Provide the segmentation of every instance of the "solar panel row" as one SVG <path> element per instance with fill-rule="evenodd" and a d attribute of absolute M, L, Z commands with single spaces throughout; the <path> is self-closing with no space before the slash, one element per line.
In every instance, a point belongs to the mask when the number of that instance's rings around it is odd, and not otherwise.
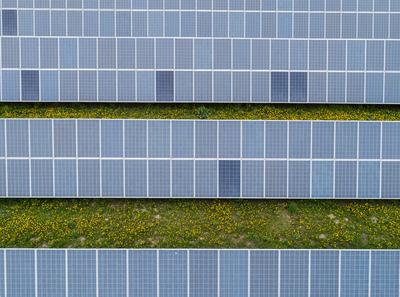
<path fill-rule="evenodd" d="M 323 0 L 252 0 L 247 1 L 243 0 L 142 0 L 41 0 L 21 0 L 17 1 L 11 0 L 2 0 L 2 4 L 3 8 L 47 8 L 60 9 L 64 8 L 73 9 L 78 9 L 82 8 L 89 9 L 136 9 L 143 10 L 147 9 L 154 10 L 164 9 L 203 10 L 270 10 L 274 11 L 277 10 L 284 11 L 288 10 L 301 11 L 351 11 L 400 12 L 400 4 L 395 0 L 348 0 L 346 1 L 336 0 L 327 1 Z"/>
<path fill-rule="evenodd" d="M 0 197 L 127 197 L 198 198 L 231 197 L 254 198 L 400 198 L 400 151 L 400 122 L 268 121 L 232 121 L 154 120 L 45 120 L 7 119 L 0 122 Z"/>
<path fill-rule="evenodd" d="M 21 1 L 3 0 L 1 18 L 1 101 L 88 102 L 198 102 L 320 103 L 400 104 L 400 8 L 397 0 L 332 1 L 320 0 L 284 0 L 248 1 L 234 0 L 194 1 L 165 0 L 117 1 L 113 0 L 65 1 L 61 0 Z"/>
<path fill-rule="evenodd" d="M 190 296 L 194 297 L 241 296 L 276 296 L 280 297 L 301 296 L 351 297 L 364 296 L 399 296 L 399 251 L 313 250 L 0 250 L 0 296 L 14 297 L 31 296 L 74 297 L 109 296 L 118 297 L 133 296 L 137 297 L 166 296 L 177 297 Z"/>
<path fill-rule="evenodd" d="M 2 41 L 2 101 L 31 101 L 134 102 L 265 102 L 287 102 L 374 103 L 398 103 L 400 72 L 400 41 L 284 40 L 216 39 L 119 39 L 31 38 L 16 38 L 4 37 Z"/>
<path fill-rule="evenodd" d="M 241 8 L 232 11 L 222 10 L 217 11 L 197 10 L 170 10 L 166 9 L 150 10 L 78 9 L 74 8 L 62 9 L 7 9 L 3 8 L 2 17 L 2 32 L 4 36 L 79 36 L 108 37 L 112 36 L 127 37 L 218 37 L 245 38 L 292 38 L 377 39 L 398 39 L 400 35 L 400 12 L 380 12 L 372 11 L 360 13 L 356 11 L 337 12 L 311 11 L 304 10 L 300 12 L 291 10 L 276 12 L 245 11 Z"/>

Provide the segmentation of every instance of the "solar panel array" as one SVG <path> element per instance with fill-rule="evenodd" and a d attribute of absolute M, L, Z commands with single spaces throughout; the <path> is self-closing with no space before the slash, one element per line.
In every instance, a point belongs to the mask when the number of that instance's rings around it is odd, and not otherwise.
<path fill-rule="evenodd" d="M 0 197 L 116 197 L 139 198 L 145 197 L 164 198 L 378 198 L 400 199 L 400 122 L 267 121 L 161 120 L 132 120 L 9 119 L 0 121 Z"/>
<path fill-rule="evenodd" d="M 363 296 L 379 297 L 388 296 L 399 296 L 399 251 L 339 250 L 72 250 L 10 250 L 0 250 L 0 296 L 15 297 L 27 296 L 80 297 L 110 296 L 115 297 L 145 297 L 168 296 L 181 297 L 188 296 L 197 297 L 238 296 L 243 297 L 270 296 L 279 297 L 302 296 L 350 297 Z"/>
<path fill-rule="evenodd" d="M 362 103 L 400 104 L 400 5 L 399 0 L 183 0 L 1 0 L 1 49 L 2 101 L 143 102 L 243 102 Z"/>

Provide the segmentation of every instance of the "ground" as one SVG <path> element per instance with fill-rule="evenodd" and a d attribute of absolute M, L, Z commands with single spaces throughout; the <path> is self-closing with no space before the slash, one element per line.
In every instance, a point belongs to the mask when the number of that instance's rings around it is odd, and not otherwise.
<path fill-rule="evenodd" d="M 0 247 L 50 247 L 54 248 L 79 247 L 181 248 L 388 248 L 400 248 L 400 204 L 396 201 L 322 201 L 312 200 L 286 201 L 192 200 L 113 200 L 109 199 L 85 200 L 40 199 L 36 200 L 0 200 Z M 207 105 L 203 106 L 183 104 L 167 105 L 102 105 L 90 105 L 78 104 L 64 105 L 9 104 L 0 106 L 0 117 L 5 118 L 143 118 L 166 119 L 215 119 L 346 120 L 400 120 L 400 107 L 354 106 L 345 105 L 341 106 L 247 105 Z"/>

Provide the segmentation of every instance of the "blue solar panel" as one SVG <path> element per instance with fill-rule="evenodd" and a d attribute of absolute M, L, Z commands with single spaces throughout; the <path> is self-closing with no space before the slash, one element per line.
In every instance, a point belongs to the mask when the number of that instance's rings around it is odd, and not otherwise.
<path fill-rule="evenodd" d="M 264 158 L 264 124 L 261 122 L 243 122 L 242 127 L 242 154 L 244 158 Z"/>
<path fill-rule="evenodd" d="M 369 289 L 369 255 L 368 251 L 343 251 L 341 258 L 341 289 L 340 296 L 353 296 L 355 297 L 360 296 L 364 296 L 368 295 Z"/>
<path fill-rule="evenodd" d="M 334 123 L 330 122 L 314 122 L 312 128 L 312 158 L 332 158 L 334 155 Z"/>
<path fill-rule="evenodd" d="M 220 251 L 220 296 L 223 297 L 232 296 L 236 297 L 243 296 L 247 296 L 248 288 L 248 252 L 244 251 Z"/>
<path fill-rule="evenodd" d="M 157 251 L 147 250 L 132 250 L 128 251 L 129 261 L 128 263 L 129 267 L 128 274 L 129 272 L 129 296 L 150 297 L 157 296 L 157 286 L 156 286 L 158 274 L 158 270 Z"/>
<path fill-rule="evenodd" d="M 124 197 L 124 189 L 123 166 L 123 160 L 103 160 L 101 163 L 101 170 L 102 174 L 101 178 L 102 190 L 102 195 L 105 197 Z"/>
<path fill-rule="evenodd" d="M 265 196 L 268 196 L 280 198 L 287 197 L 287 182 L 288 178 L 287 173 L 288 170 L 287 161 L 265 161 Z"/>
<path fill-rule="evenodd" d="M 25 197 L 30 196 L 29 173 L 30 172 L 29 167 L 29 160 L 23 160 L 17 159 L 15 160 L 7 160 L 7 181 L 8 195 L 18 197 L 18 196 Z"/>
<path fill-rule="evenodd" d="M 77 197 L 77 165 L 75 160 L 66 160 L 60 159 L 62 160 L 54 160 L 54 177 L 55 197 Z"/>
<path fill-rule="evenodd" d="M 177 121 L 172 123 L 171 130 L 172 128 L 171 134 L 172 133 L 171 139 L 172 143 L 172 149 L 171 156 L 174 158 L 190 158 L 194 156 L 194 123 L 191 121 Z"/>
<path fill-rule="evenodd" d="M 312 163 L 312 197 L 321 198 L 333 197 L 333 185 L 334 177 L 333 179 L 334 169 L 334 162 L 330 161 L 316 161 Z"/>
<path fill-rule="evenodd" d="M 125 195 L 128 197 L 144 197 L 148 195 L 147 180 L 147 161 L 141 160 L 125 160 Z"/>
<path fill-rule="evenodd" d="M 189 281 L 190 287 L 189 295 L 195 297 L 200 297 L 204 296 L 217 297 L 218 295 L 218 251 L 194 250 L 190 252 L 190 261 L 189 265 L 190 269 L 190 277 Z M 203 284 L 207 284 L 206 286 Z"/>
<path fill-rule="evenodd" d="M 188 256 L 187 251 L 159 251 L 159 288 L 160 296 L 167 297 L 180 297 L 187 296 L 188 283 L 188 275 L 187 266 Z"/>
<path fill-rule="evenodd" d="M 305 251 L 298 252 L 290 251 L 282 251 L 281 256 L 281 275 L 280 292 L 281 296 L 289 297 L 290 296 L 307 296 L 308 292 L 309 265 L 309 252 Z"/>
<path fill-rule="evenodd" d="M 29 157 L 29 146 L 28 144 L 29 140 L 29 136 L 28 121 L 23 120 L 23 121 L 16 120 L 16 121 L 11 120 L 6 122 L 7 146 L 7 156 L 14 157 Z"/>
<path fill-rule="evenodd" d="M 53 190 L 53 160 L 31 160 L 31 186 L 30 184 L 31 190 L 31 195 L 37 197 L 54 197 Z"/>
<path fill-rule="evenodd" d="M 203 198 L 212 197 L 218 197 L 218 186 L 217 182 L 218 178 L 217 176 L 218 165 L 217 161 L 197 160 L 199 161 L 195 161 L 195 181 L 196 179 L 195 190 L 196 188 L 195 195 L 197 197 Z"/>
<path fill-rule="evenodd" d="M 289 174 L 288 178 L 289 182 L 288 189 L 288 196 L 295 198 L 306 198 L 310 197 L 310 162 L 306 161 L 289 161 Z"/>
<path fill-rule="evenodd" d="M 54 157 L 76 157 L 76 122 L 69 120 L 55 120 L 53 125 L 54 135 Z"/>
<path fill-rule="evenodd" d="M 242 196 L 249 197 L 255 197 L 260 198 L 264 197 L 264 161 L 243 161 L 241 165 L 241 177 L 242 185 L 241 189 L 242 191 Z"/>
<path fill-rule="evenodd" d="M 289 158 L 310 158 L 310 148 L 311 138 L 310 131 L 311 131 L 309 122 L 290 122 L 289 125 Z"/>
<path fill-rule="evenodd" d="M 170 142 L 171 140 L 170 121 L 154 121 L 148 123 L 148 156 L 155 158 L 165 158 L 170 157 L 171 152 L 170 151 L 171 146 Z"/>
<path fill-rule="evenodd" d="M 375 197 L 379 196 L 380 188 L 379 179 L 380 181 L 380 163 L 373 161 L 369 161 L 367 162 L 360 162 L 358 166 L 359 173 L 358 174 L 358 196 L 362 198 L 366 198 Z"/>
<path fill-rule="evenodd" d="M 0 160 L 0 195 L 2 196 L 6 196 L 7 194 L 7 186 L 6 175 L 7 177 L 6 170 L 6 164 L 5 160 Z"/>
<path fill-rule="evenodd" d="M 79 121 L 77 127 L 78 152 L 78 157 L 99 157 L 100 153 L 100 147 L 99 142 L 100 132 L 99 121 L 96 120 L 90 121 Z"/>
<path fill-rule="evenodd" d="M 100 188 L 100 164 L 99 160 L 84 160 L 78 160 L 78 195 L 82 197 L 98 197 L 101 195 Z"/>
<path fill-rule="evenodd" d="M 240 158 L 241 154 L 241 123 L 238 121 L 225 121 L 219 123 L 219 158 Z"/>
<path fill-rule="evenodd" d="M 170 161 L 162 160 L 149 160 L 148 163 L 148 171 L 149 197 L 170 197 L 171 191 L 171 176 L 170 178 L 171 166 Z"/>
<path fill-rule="evenodd" d="M 52 157 L 53 153 L 53 139 L 52 128 L 53 126 L 51 121 L 43 120 L 36 121 L 32 121 L 30 124 L 30 153 L 31 157 Z"/>
<path fill-rule="evenodd" d="M 75 297 L 81 296 L 84 297 L 93 297 L 97 296 L 96 292 L 97 284 L 97 280 L 96 265 L 97 261 L 96 256 L 96 251 L 92 250 L 70 250 L 67 255 L 68 263 L 67 261 L 68 277 L 68 296 Z"/>
<path fill-rule="evenodd" d="M 21 296 L 32 297 L 36 296 L 34 288 L 35 288 L 35 269 L 36 263 L 34 250 L 26 250 L 22 251 L 14 250 L 8 250 L 6 253 L 6 257 L 3 257 L 3 252 L 2 250 L 0 263 L 1 262 L 3 268 L 4 268 L 3 260 L 6 259 L 6 280 L 7 286 L 6 295 L 0 294 L 4 296 Z M 1 279 L 0 283 L 4 286 L 4 278 L 0 278 Z M 2 273 L 3 269 L 0 269 Z"/>
<path fill-rule="evenodd" d="M 66 251 L 60 250 L 38 250 L 37 253 L 37 262 L 36 266 L 37 270 L 37 295 L 43 297 L 51 295 L 51 296 L 64 297 L 66 296 L 66 262 L 65 257 Z"/>
<path fill-rule="evenodd" d="M 194 197 L 194 161 L 190 160 L 177 160 L 172 162 L 172 197 Z"/>
<path fill-rule="evenodd" d="M 217 157 L 217 131 L 218 127 L 217 126 L 217 122 L 200 121 L 195 123 L 195 140 L 196 144 L 195 151 L 195 156 L 198 158 L 213 158 Z"/>
<path fill-rule="evenodd" d="M 271 121 L 273 122 L 265 122 L 265 158 L 287 158 L 287 153 L 288 149 L 287 146 L 288 122 L 275 121 L 277 122 Z"/>
<path fill-rule="evenodd" d="M 0 120 L 0 157 L 4 157 L 5 155 L 6 142 L 5 127 L 5 122 L 4 120 Z"/>
<path fill-rule="evenodd" d="M 398 295 L 399 289 L 399 265 L 397 265 L 399 262 L 399 255 L 395 252 L 373 251 L 371 255 L 371 283 L 370 285 L 371 295 L 378 295 L 387 296 L 394 295 L 394 296 Z"/>
<path fill-rule="evenodd" d="M 7 119 L 0 122 L 0 183 L 1 197 L 116 197 L 139 198 L 147 197 L 162 198 L 322 198 L 375 198 L 399 199 L 400 191 L 397 181 L 400 176 L 400 163 L 397 152 L 398 122 L 272 121 L 235 121 L 143 120 L 45 120 Z"/>
<path fill-rule="evenodd" d="M 311 279 L 310 281 L 311 285 L 310 292 L 313 297 L 324 295 L 324 296 L 331 297 L 338 296 L 339 292 L 339 251 L 311 251 L 311 270 L 310 275 Z"/>
<path fill-rule="evenodd" d="M 252 251 L 250 261 L 250 296 L 258 297 L 265 296 L 275 296 L 279 294 L 279 276 L 280 272 L 279 259 L 280 258 L 279 251 Z"/>
<path fill-rule="evenodd" d="M 127 270 L 126 251 L 120 250 L 99 250 L 97 262 L 98 266 L 98 296 L 105 297 L 112 296 L 119 297 L 123 297 L 127 296 L 127 284 L 126 286 L 127 276 L 126 278 Z"/>

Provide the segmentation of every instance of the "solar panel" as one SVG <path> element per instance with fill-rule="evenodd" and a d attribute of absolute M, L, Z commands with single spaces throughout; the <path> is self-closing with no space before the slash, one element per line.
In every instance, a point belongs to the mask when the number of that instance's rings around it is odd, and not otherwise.
<path fill-rule="evenodd" d="M 400 157 L 398 148 L 400 144 L 400 122 L 288 121 L 144 120 L 52 119 L 2 119 L 0 123 L 0 197 L 61 197 L 192 198 L 316 198 L 327 199 L 331 198 L 400 199 Z"/>
<path fill-rule="evenodd" d="M 0 17 L 1 53 L 1 88 L 0 101 L 83 102 L 234 102 L 257 103 L 305 103 L 400 104 L 400 8 L 397 0 L 329 0 L 124 0 L 70 0 L 22 1 L 2 0 Z"/>
<path fill-rule="evenodd" d="M 91 249 L 81 250 L 6 249 L 0 251 L 0 296 L 69 296 L 73 297 L 118 296 L 124 297 L 133 296 L 143 297 L 158 296 L 242 296 L 276 296 L 280 297 L 293 296 L 399 296 L 399 251 L 395 250 L 210 250 L 124 250 Z"/>

